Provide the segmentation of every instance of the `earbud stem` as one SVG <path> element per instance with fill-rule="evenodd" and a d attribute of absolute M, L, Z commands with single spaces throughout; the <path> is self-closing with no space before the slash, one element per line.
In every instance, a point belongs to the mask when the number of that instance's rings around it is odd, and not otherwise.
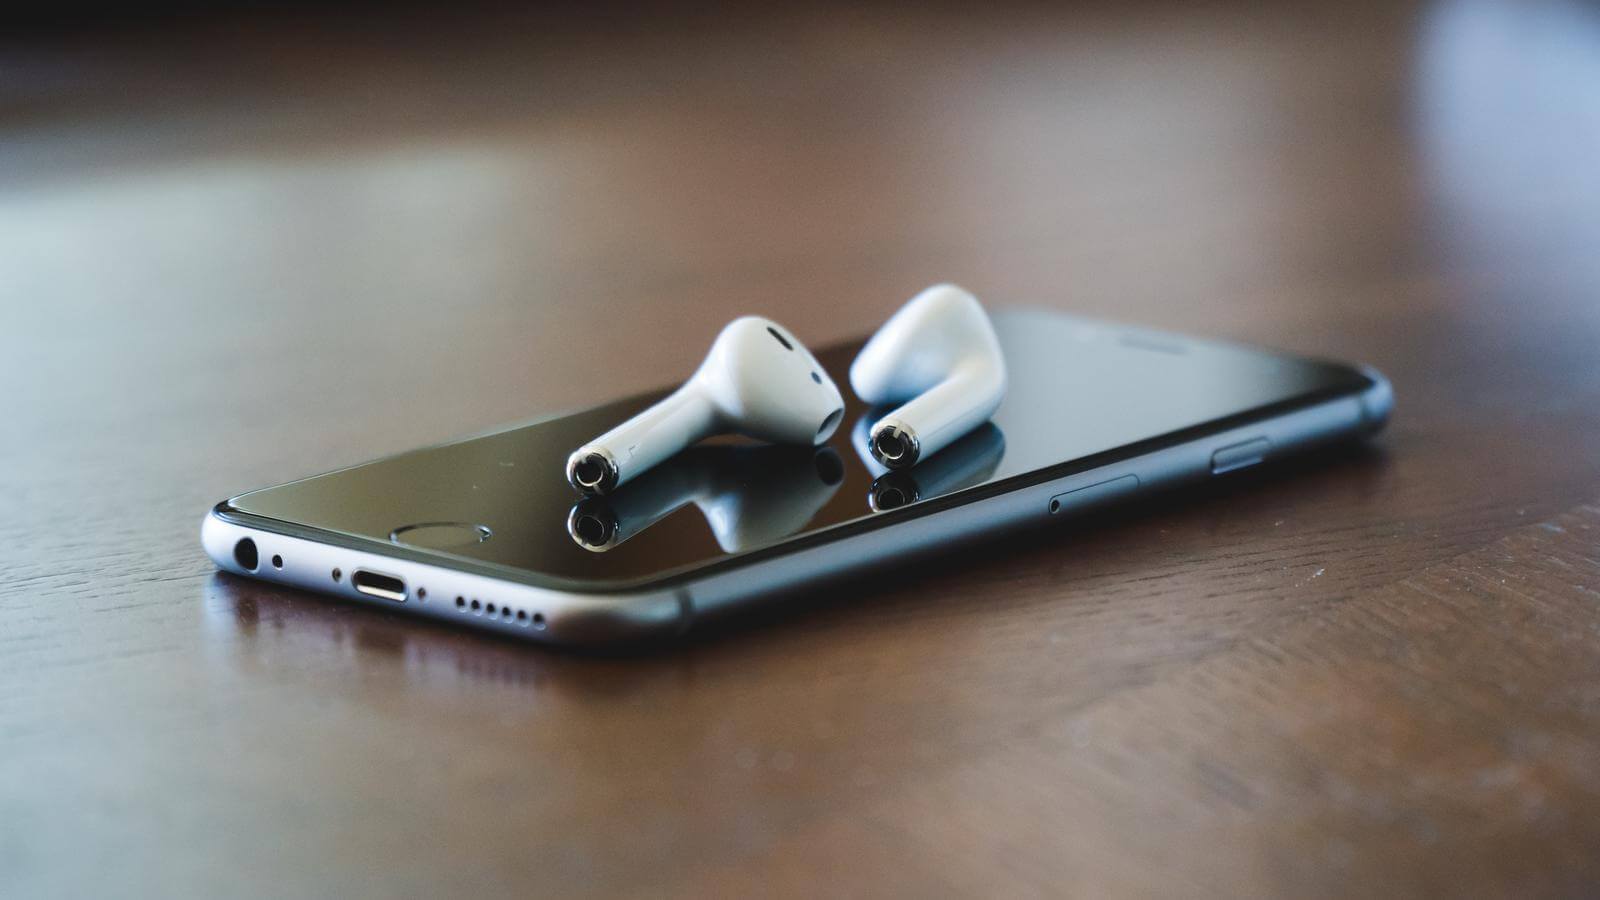
<path fill-rule="evenodd" d="M 881 418 L 872 428 L 873 453 L 884 465 L 892 469 L 907 468 L 932 455 L 988 420 L 998 408 L 1003 394 L 1003 373 L 978 363 L 959 367 L 944 380 Z M 904 450 L 897 456 L 891 457 L 880 452 L 880 435 L 893 428 Z"/>
<path fill-rule="evenodd" d="M 937 284 L 923 291 L 900 308 L 868 341 L 851 365 L 850 380 L 858 396 L 875 407 L 899 403 L 870 428 L 872 455 L 887 468 L 904 469 L 934 454 L 991 417 L 998 409 L 1005 393 L 1006 373 L 1003 351 L 994 328 L 976 297 L 953 284 Z"/>
<path fill-rule="evenodd" d="M 575 451 L 568 461 L 569 481 L 588 494 L 607 494 L 686 447 L 696 443 L 716 430 L 716 411 L 704 397 L 696 382 L 691 380 L 672 394 Z M 605 470 L 598 479 L 578 474 L 586 463 L 597 465 Z"/>

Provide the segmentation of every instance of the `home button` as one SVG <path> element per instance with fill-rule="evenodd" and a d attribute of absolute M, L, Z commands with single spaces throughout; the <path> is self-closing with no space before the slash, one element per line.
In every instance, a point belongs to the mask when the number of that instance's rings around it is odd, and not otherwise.
<path fill-rule="evenodd" d="M 389 534 L 392 543 L 429 549 L 452 549 L 484 542 L 492 537 L 492 530 L 483 525 L 459 522 L 426 522 L 406 525 L 396 528 Z"/>

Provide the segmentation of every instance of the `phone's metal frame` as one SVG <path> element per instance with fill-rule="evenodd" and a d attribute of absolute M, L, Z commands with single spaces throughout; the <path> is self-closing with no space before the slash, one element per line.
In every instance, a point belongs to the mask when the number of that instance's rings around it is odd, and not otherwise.
<path fill-rule="evenodd" d="M 942 496 L 797 537 L 756 553 L 734 557 L 643 584 L 595 590 L 552 582 L 532 572 L 248 515 L 220 502 L 205 518 L 201 530 L 204 550 L 221 570 L 326 594 L 348 601 L 540 642 L 581 645 L 633 642 L 683 634 L 692 626 L 884 564 L 1015 529 L 1042 526 L 1090 510 L 1380 430 L 1394 404 L 1390 383 L 1374 369 L 1360 368 L 1370 383 L 1365 390 L 1270 407 L 1091 457 Z M 358 570 L 402 579 L 405 597 L 399 601 L 363 594 L 353 585 Z M 255 543 L 257 566 L 250 570 L 236 558 L 235 548 L 246 537 Z"/>

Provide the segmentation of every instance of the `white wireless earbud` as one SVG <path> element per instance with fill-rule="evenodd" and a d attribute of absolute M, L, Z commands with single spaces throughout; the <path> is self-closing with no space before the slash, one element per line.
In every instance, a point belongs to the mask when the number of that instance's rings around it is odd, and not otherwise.
<path fill-rule="evenodd" d="M 596 553 L 611 550 L 688 504 L 697 506 L 722 549 L 730 554 L 776 541 L 803 528 L 837 491 L 845 476 L 844 463 L 833 449 L 768 446 L 744 447 L 709 446 L 692 448 L 607 497 L 588 496 L 578 500 L 569 513 L 567 530 L 577 544 Z"/>
<path fill-rule="evenodd" d="M 666 398 L 571 453 L 565 469 L 570 484 L 587 494 L 606 494 L 684 448 L 716 434 L 737 433 L 777 443 L 815 445 L 828 440 L 843 416 L 843 399 L 837 387 L 806 348 L 773 321 L 758 317 L 742 317 L 728 324 L 717 337 L 703 363 L 684 385 Z"/>
<path fill-rule="evenodd" d="M 870 453 L 890 469 L 906 468 L 935 453 L 989 419 L 1002 402 L 1006 386 L 1006 369 L 999 340 L 986 313 L 973 295 L 957 286 L 942 283 L 924 290 L 895 313 L 868 341 L 850 367 L 850 382 L 861 399 L 872 405 L 902 404 L 879 419 L 870 429 Z"/>

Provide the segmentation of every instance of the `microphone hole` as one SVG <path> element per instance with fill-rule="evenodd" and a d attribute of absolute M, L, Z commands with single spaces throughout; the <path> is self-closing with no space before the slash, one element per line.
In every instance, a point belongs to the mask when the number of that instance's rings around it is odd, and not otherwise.
<path fill-rule="evenodd" d="M 574 469 L 574 474 L 579 484 L 585 487 L 597 487 L 604 478 L 606 470 L 603 462 L 597 454 L 591 454 L 578 463 Z"/>
<path fill-rule="evenodd" d="M 906 447 L 904 442 L 898 434 L 890 430 L 885 430 L 876 437 L 875 442 L 880 454 L 887 460 L 899 460 L 906 452 Z"/>

